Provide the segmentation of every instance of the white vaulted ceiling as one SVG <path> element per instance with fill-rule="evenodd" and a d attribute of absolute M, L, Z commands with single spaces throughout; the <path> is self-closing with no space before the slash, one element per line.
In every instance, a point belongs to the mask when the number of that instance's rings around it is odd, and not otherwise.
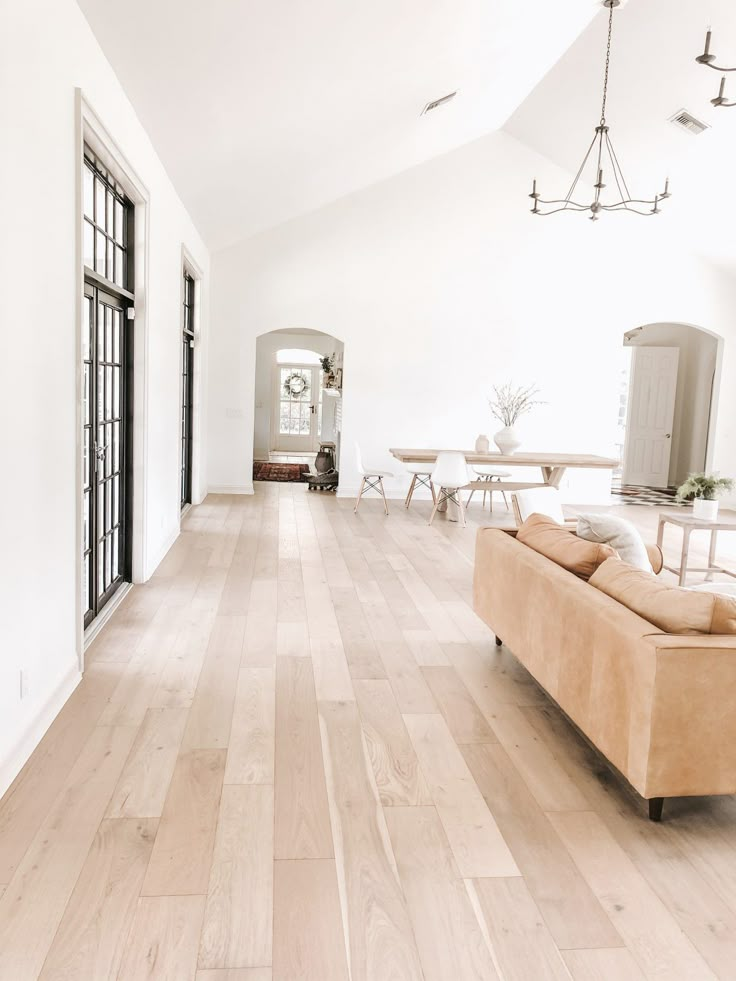
<path fill-rule="evenodd" d="M 211 247 L 218 248 L 306 212 L 501 127 L 600 9 L 595 0 L 313 0 L 129 0 L 122 6 L 111 0 L 78 0 L 81 7 L 150 136 L 186 206 Z M 457 89 L 460 94 L 452 104 L 420 118 L 422 105 Z"/>

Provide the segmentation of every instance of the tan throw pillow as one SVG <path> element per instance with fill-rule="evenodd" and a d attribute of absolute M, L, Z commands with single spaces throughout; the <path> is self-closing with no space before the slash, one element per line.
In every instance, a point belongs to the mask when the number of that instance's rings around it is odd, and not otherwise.
<path fill-rule="evenodd" d="M 561 526 L 552 518 L 538 514 L 531 514 L 517 531 L 517 541 L 521 542 L 581 578 L 588 579 L 603 562 L 610 557 L 617 557 L 616 550 L 605 544 L 593 543 L 577 537 L 574 533 Z"/>
<path fill-rule="evenodd" d="M 660 629 L 670 634 L 736 634 L 736 599 L 721 594 L 687 589 L 669 585 L 647 573 L 616 559 L 605 561 L 590 579 L 590 584 L 610 596 Z"/>

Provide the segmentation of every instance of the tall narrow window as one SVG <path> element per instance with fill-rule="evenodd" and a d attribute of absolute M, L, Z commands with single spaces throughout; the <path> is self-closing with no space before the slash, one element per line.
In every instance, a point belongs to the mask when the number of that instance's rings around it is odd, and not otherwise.
<path fill-rule="evenodd" d="M 185 268 L 183 276 L 182 351 L 181 423 L 180 486 L 180 502 L 182 510 L 192 499 L 193 411 L 194 369 L 194 295 L 195 281 Z"/>
<path fill-rule="evenodd" d="M 82 337 L 83 401 L 83 601 L 85 626 L 89 625 L 123 582 L 130 578 L 130 516 L 132 512 L 132 319 L 128 316 L 133 306 L 132 226 L 134 209 L 123 189 L 89 149 L 85 148 L 83 181 L 84 195 L 84 291 Z"/>

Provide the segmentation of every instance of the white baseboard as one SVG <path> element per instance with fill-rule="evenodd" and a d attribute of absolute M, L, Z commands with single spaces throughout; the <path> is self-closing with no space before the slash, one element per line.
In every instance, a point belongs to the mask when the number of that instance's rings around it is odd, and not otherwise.
<path fill-rule="evenodd" d="M 10 753 L 7 759 L 0 764 L 0 797 L 5 793 L 40 742 L 42 738 L 83 677 L 77 668 L 76 660 L 51 694 Z"/>
<path fill-rule="evenodd" d="M 152 576 L 170 549 L 178 538 L 181 532 L 179 523 L 177 524 L 167 540 L 159 551 L 158 557 L 149 563 L 149 567 L 146 571 L 146 581 Z"/>
<path fill-rule="evenodd" d="M 253 483 L 249 484 L 241 485 L 220 485 L 210 486 L 208 489 L 208 494 L 221 494 L 244 495 L 254 495 Z"/>

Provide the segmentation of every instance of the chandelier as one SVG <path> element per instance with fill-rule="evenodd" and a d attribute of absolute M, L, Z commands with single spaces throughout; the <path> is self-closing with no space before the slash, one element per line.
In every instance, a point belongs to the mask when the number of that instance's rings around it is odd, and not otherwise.
<path fill-rule="evenodd" d="M 564 199 L 544 200 L 538 192 L 536 178 L 533 182 L 532 192 L 529 196 L 533 201 L 532 214 L 547 215 L 563 211 L 590 212 L 590 220 L 598 221 L 602 211 L 625 211 L 645 215 L 660 213 L 660 202 L 670 197 L 669 178 L 665 183 L 664 190 L 651 200 L 635 199 L 630 193 L 610 137 L 609 128 L 606 122 L 606 108 L 614 8 L 620 5 L 620 0 L 602 0 L 602 6 L 609 8 L 608 32 L 600 123 L 595 127 L 595 134 L 575 177 Z M 577 186 L 587 169 L 591 169 L 594 160 L 596 170 L 590 175 L 597 178 L 593 186 L 595 192 L 593 202 L 583 203 L 574 200 Z M 617 196 L 607 203 L 601 193 L 607 186 L 604 177 L 615 185 Z"/>
<path fill-rule="evenodd" d="M 712 32 L 708 29 L 706 35 L 705 47 L 703 53 L 696 58 L 696 62 L 719 72 L 736 72 L 736 67 L 730 68 L 720 67 L 714 64 L 716 56 L 710 52 L 710 48 Z M 731 107 L 736 106 L 736 102 L 728 102 L 725 96 L 725 90 L 726 78 L 724 74 L 721 79 L 720 88 L 718 96 L 710 101 L 715 107 Z"/>

